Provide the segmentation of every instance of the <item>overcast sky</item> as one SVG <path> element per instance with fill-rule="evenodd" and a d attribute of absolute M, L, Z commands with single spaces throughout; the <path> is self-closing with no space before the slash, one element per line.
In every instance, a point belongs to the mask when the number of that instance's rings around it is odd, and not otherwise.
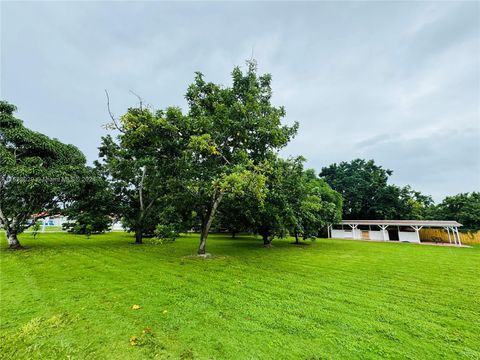
<path fill-rule="evenodd" d="M 176 104 L 185 108 L 184 94 L 196 71 L 202 71 L 208 80 L 228 85 L 232 68 L 254 55 L 261 71 L 271 73 L 273 77 L 274 103 L 284 105 L 287 111 L 286 122 L 299 121 L 300 129 L 296 139 L 283 151 L 284 155 L 305 155 L 309 166 L 318 169 L 331 163 L 358 158 L 372 159 L 395 172 L 390 181 L 399 185 L 409 184 L 439 201 L 445 196 L 462 192 L 480 190 L 480 6 L 478 2 L 336 2 L 274 3 L 200 2 L 164 3 L 100 2 L 1 2 L 1 96 L 19 107 L 17 115 L 29 127 L 79 147 L 91 162 L 96 158 L 100 137 L 107 132 L 100 126 L 108 122 L 104 89 L 109 91 L 114 112 L 119 115 L 137 101 L 128 91 L 132 89 L 157 109 Z"/>

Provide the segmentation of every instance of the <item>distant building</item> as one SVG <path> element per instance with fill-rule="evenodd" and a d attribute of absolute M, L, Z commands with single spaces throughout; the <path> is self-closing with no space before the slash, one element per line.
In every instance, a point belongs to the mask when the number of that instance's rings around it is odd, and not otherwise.
<path fill-rule="evenodd" d="M 420 230 L 423 228 L 437 228 L 444 229 L 448 234 L 448 240 L 456 245 L 461 245 L 460 236 L 457 228 L 463 225 L 455 221 L 406 220 L 345 220 L 338 224 L 333 224 L 328 226 L 328 234 L 330 238 L 347 239 L 393 241 L 420 243 Z"/>

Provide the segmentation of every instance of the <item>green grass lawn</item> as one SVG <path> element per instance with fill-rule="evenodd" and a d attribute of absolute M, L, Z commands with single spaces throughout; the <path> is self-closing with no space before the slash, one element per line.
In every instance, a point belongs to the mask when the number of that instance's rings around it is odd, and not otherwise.
<path fill-rule="evenodd" d="M 274 241 L 275 248 L 263 249 L 260 239 L 245 236 L 235 240 L 222 236 L 210 236 L 207 250 L 216 257 L 205 260 L 189 256 L 196 252 L 197 235 L 185 236 L 170 244 L 158 245 L 153 244 L 133 245 L 131 236 L 121 232 L 90 237 L 54 233 L 41 235 L 35 240 L 27 233 L 19 239 L 29 248 L 15 253 L 6 249 L 5 235 L 1 233 L 1 340 L 0 357 L 16 359 L 134 359 L 155 358 L 190 359 L 307 359 L 397 358 L 426 359 L 458 358 L 480 359 L 480 248 L 458 248 L 322 239 L 305 246 L 293 246 L 289 240 Z M 129 344 L 132 336 L 137 336 L 136 347 Z M 131 310 L 134 304 L 141 305 L 139 310 Z"/>

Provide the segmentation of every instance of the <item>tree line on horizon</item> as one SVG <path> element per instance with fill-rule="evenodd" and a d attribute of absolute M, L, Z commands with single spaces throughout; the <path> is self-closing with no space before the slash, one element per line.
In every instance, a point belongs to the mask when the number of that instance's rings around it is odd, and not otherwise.
<path fill-rule="evenodd" d="M 431 197 L 414 190 L 409 186 L 401 187 L 387 183 L 392 171 L 379 166 L 372 160 L 357 159 L 325 167 L 319 172 L 304 167 L 305 159 L 301 156 L 284 159 L 277 154 L 298 132 L 298 123 L 284 126 L 285 108 L 272 105 L 271 75 L 258 75 L 255 61 L 248 61 L 245 72 L 236 66 L 232 72 L 232 85 L 227 87 L 205 81 L 203 74 L 197 73 L 185 96 L 188 108 L 185 114 L 178 106 L 154 111 L 141 102 L 117 119 L 109 110 L 111 119 L 106 127 L 113 132 L 103 137 L 99 149 L 99 158 L 92 167 L 87 166 L 85 156 L 75 147 L 26 128 L 21 120 L 14 117 L 15 105 L 0 101 L 0 227 L 5 228 L 10 249 L 21 248 L 17 235 L 48 214 L 64 214 L 69 219 L 64 228 L 75 233 L 100 233 L 109 229 L 113 219 L 120 219 L 126 229 L 134 234 L 136 243 L 141 244 L 144 236 L 156 236 L 163 239 L 175 239 L 179 233 L 193 229 L 200 232 L 198 254 L 205 255 L 208 236 L 211 231 L 247 232 L 259 234 L 267 248 L 275 237 L 293 236 L 296 240 L 314 238 L 328 224 L 345 219 L 436 219 L 457 220 L 470 229 L 480 229 L 480 193 L 476 192 L 447 197 L 436 206 Z"/>

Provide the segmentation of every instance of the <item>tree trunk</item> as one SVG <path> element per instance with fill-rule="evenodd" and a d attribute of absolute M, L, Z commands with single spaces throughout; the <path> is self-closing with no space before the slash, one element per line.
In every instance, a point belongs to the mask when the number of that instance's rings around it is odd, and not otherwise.
<path fill-rule="evenodd" d="M 298 244 L 299 244 L 299 239 L 298 232 L 295 232 L 295 243 Z"/>
<path fill-rule="evenodd" d="M 141 229 L 137 229 L 135 232 L 135 244 L 142 244 L 143 242 L 143 236 L 142 231 Z"/>
<path fill-rule="evenodd" d="M 207 225 L 202 223 L 200 238 L 200 242 L 198 252 L 199 255 L 202 255 L 206 253 L 206 243 L 208 235 Z"/>
<path fill-rule="evenodd" d="M 263 241 L 264 247 L 271 247 L 271 245 L 272 239 L 269 239 L 269 230 L 266 228 L 261 228 L 259 232 L 262 237 Z"/>
<path fill-rule="evenodd" d="M 236 232 L 234 231 L 232 231 L 231 238 L 234 239 L 236 238 Z"/>
<path fill-rule="evenodd" d="M 202 227 L 200 237 L 200 242 L 198 252 L 199 255 L 204 255 L 206 252 L 206 243 L 211 225 L 213 221 L 216 211 L 223 197 L 223 192 L 220 192 L 220 193 L 217 198 L 213 200 L 212 208 L 206 213 L 208 213 L 207 220 L 206 222 L 202 220 Z"/>
<path fill-rule="evenodd" d="M 13 231 L 7 229 L 6 234 L 7 232 L 7 238 L 8 244 L 10 249 L 15 250 L 21 249 L 22 247 L 18 240 L 17 235 L 17 233 Z"/>
<path fill-rule="evenodd" d="M 264 246 L 268 246 L 270 243 L 268 237 L 269 236 L 265 233 L 263 233 L 262 236 L 264 244 Z"/>

